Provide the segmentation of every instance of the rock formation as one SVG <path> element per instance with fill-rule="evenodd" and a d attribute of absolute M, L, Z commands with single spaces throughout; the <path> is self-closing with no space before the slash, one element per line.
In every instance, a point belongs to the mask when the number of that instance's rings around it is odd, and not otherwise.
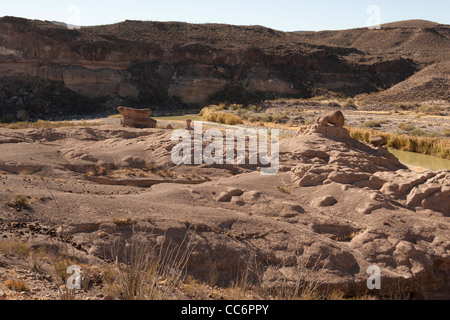
<path fill-rule="evenodd" d="M 369 139 L 369 143 L 375 147 L 381 147 L 387 144 L 386 140 L 384 138 L 378 135 L 371 135 Z"/>
<path fill-rule="evenodd" d="M 153 113 L 150 109 L 137 109 L 122 107 L 118 107 L 117 109 L 123 117 L 121 124 L 124 126 L 138 128 L 156 128 L 157 121 L 148 117 Z"/>
<path fill-rule="evenodd" d="M 97 112 L 101 106 L 134 105 L 146 105 L 150 103 L 163 106 L 168 104 L 182 107 L 186 104 L 196 104 L 214 100 L 230 99 L 243 102 L 250 97 L 310 97 L 318 88 L 351 95 L 371 92 L 375 87 L 389 88 L 416 73 L 417 67 L 423 65 L 410 59 L 422 58 L 412 49 L 391 55 L 398 47 L 391 48 L 373 53 L 363 46 L 357 49 L 346 44 L 323 43 L 320 39 L 311 40 L 307 33 L 285 33 L 261 27 L 247 27 L 220 25 L 194 25 L 190 24 L 128 21 L 112 25 L 91 27 L 72 30 L 47 22 L 8 17 L 2 17 L 0 21 L 0 82 L 4 81 L 9 85 L 0 84 L 0 103 L 7 106 L 14 118 L 17 111 L 23 109 L 34 118 L 64 113 Z M 441 43 L 430 47 L 424 56 L 430 59 L 437 50 L 448 53 L 448 47 Z M 445 37 L 435 37 L 448 31 L 443 27 L 435 26 L 425 32 L 443 42 Z M 406 31 L 402 28 L 385 30 L 395 35 Z M 425 33 L 422 29 L 408 29 L 412 39 L 415 32 Z M 0 116 L 10 116 L 10 112 L 1 111 Z M 376 31 L 364 29 L 368 34 Z M 370 35 L 365 35 L 361 38 L 370 39 Z M 107 101 L 101 104 L 96 98 Z M 326 38 L 330 34 L 320 34 Z"/>
<path fill-rule="evenodd" d="M 318 124 L 325 126 L 329 124 L 340 127 L 343 127 L 345 124 L 345 118 L 341 111 L 337 111 L 331 112 L 320 118 L 317 121 Z"/>
<path fill-rule="evenodd" d="M 186 239 L 193 245 L 186 270 L 192 277 L 207 282 L 213 273 L 216 285 L 229 285 L 245 270 L 251 270 L 255 283 L 265 291 L 297 289 L 300 281 L 317 285 L 317 290 L 325 292 L 342 291 L 348 298 L 371 294 L 390 299 L 448 299 L 450 290 L 450 171 L 426 172 L 411 172 L 383 147 L 374 148 L 351 138 L 343 126 L 315 124 L 301 129 L 296 137 L 280 140 L 280 172 L 272 176 L 261 175 L 257 167 L 224 165 L 173 166 L 170 153 L 177 142 L 171 141 L 171 130 L 120 128 L 113 126 L 12 130 L 0 129 L 0 179 L 3 186 L 0 190 L 0 202 L 9 204 L 17 189 L 34 200 L 29 202 L 33 214 L 6 206 L 0 207 L 0 223 L 11 223 L 21 218 L 28 222 L 44 221 L 57 227 L 63 222 L 65 231 L 85 257 L 111 258 L 111 247 L 118 241 L 130 242 L 132 235 L 146 239 L 152 244 L 183 244 L 187 248 Z M 381 290 L 367 291 L 368 267 L 375 265 L 381 269 Z M 37 200 L 47 192 L 46 185 L 51 186 L 55 200 Z M 136 222 L 131 226 L 117 226 L 113 221 L 117 218 Z"/>

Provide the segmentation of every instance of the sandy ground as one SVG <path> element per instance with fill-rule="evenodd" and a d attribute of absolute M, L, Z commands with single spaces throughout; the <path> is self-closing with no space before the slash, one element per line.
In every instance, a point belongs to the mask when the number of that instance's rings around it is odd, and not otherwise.
<path fill-rule="evenodd" d="M 91 285 L 79 296 L 85 299 L 121 298 L 108 291 L 107 271 L 115 257 L 127 262 L 126 256 L 114 250 L 115 244 L 128 249 L 137 237 L 157 247 L 168 248 L 180 247 L 183 252 L 190 252 L 185 274 L 211 286 L 227 287 L 245 270 L 252 270 L 252 283 L 267 291 L 287 286 L 295 287 L 298 279 L 315 284 L 317 290 L 339 290 L 349 297 L 366 294 L 367 267 L 376 263 L 381 269 L 385 286 L 378 294 L 385 298 L 406 297 L 422 299 L 448 297 L 448 268 L 450 264 L 449 213 L 450 172 L 411 172 L 383 148 L 374 148 L 351 139 L 343 127 L 313 126 L 303 128 L 298 135 L 280 141 L 280 166 L 277 175 L 261 175 L 261 165 L 174 165 L 169 154 L 176 144 L 170 138 L 172 130 L 124 128 L 116 124 L 117 119 L 106 119 L 109 125 L 46 129 L 0 130 L 0 215 L 1 289 L 3 298 L 60 299 L 58 278 L 55 274 L 55 263 L 66 257 L 90 273 Z M 7 287 L 7 280 L 23 279 L 32 290 L 23 294 Z M 26 244 L 31 250 L 22 256 L 20 247 L 10 245 L 17 242 Z M 43 256 L 33 258 L 32 252 L 45 247 Z M 169 298 L 189 297 L 175 290 Z"/>

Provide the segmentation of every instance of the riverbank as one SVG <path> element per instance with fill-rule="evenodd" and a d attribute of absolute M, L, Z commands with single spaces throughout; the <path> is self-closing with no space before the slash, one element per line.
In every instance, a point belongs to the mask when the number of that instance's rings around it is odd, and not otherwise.
<path fill-rule="evenodd" d="M 343 110 L 346 118 L 347 128 L 353 138 L 367 143 L 371 135 L 380 135 L 386 139 L 388 147 L 400 150 L 438 157 L 450 160 L 450 117 L 420 113 L 416 113 L 412 111 L 380 112 L 362 111 L 349 108 Z M 336 109 L 336 107 L 319 107 L 309 108 L 303 105 L 298 106 L 289 104 L 285 101 L 262 106 L 222 105 L 206 107 L 202 110 L 203 120 L 224 123 L 229 122 L 259 127 L 270 127 L 293 130 L 301 126 L 314 123 L 319 115 Z M 211 115 L 220 115 L 220 117 L 211 117 Z"/>
<path fill-rule="evenodd" d="M 371 135 L 375 134 L 383 137 L 386 141 L 389 148 L 416 153 L 438 157 L 444 159 L 450 160 L 450 138 L 442 137 L 438 138 L 417 136 L 392 132 L 392 133 L 375 130 L 347 127 L 350 133 L 351 137 L 360 141 L 367 142 L 369 141 Z"/>

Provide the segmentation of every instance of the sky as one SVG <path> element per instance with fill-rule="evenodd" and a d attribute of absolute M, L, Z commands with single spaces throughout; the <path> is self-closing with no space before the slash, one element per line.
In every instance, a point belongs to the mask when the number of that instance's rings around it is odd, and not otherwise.
<path fill-rule="evenodd" d="M 221 23 L 239 25 L 260 25 L 283 31 L 305 31 L 336 30 L 363 27 L 402 20 L 417 19 L 429 20 L 445 24 L 450 24 L 450 0 L 301 0 L 228 0 L 224 1 L 202 0 L 162 0 L 158 1 L 150 0 L 68 0 L 16 0 L 7 2 L 7 5 L 0 5 L 0 16 L 12 16 L 43 20 L 60 21 L 81 26 L 109 24 L 129 20 L 172 21 L 179 21 L 193 23 Z M 4 4 L 7 0 L 0 0 Z"/>

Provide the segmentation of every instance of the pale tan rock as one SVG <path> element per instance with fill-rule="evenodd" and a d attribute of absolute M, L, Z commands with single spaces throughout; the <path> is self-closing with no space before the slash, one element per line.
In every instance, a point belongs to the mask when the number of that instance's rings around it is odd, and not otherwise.
<path fill-rule="evenodd" d="M 218 196 L 217 201 L 222 202 L 226 202 L 231 201 L 232 197 L 232 195 L 228 192 L 223 192 Z"/>
<path fill-rule="evenodd" d="M 369 139 L 369 143 L 375 147 L 381 147 L 387 144 L 386 140 L 384 138 L 378 135 L 371 135 Z"/>
<path fill-rule="evenodd" d="M 334 196 L 327 196 L 313 200 L 312 205 L 312 206 L 321 207 L 329 207 L 334 205 L 338 202 L 337 201 Z"/>
<path fill-rule="evenodd" d="M 118 111 L 122 114 L 123 118 L 121 122 L 123 126 L 139 128 L 156 128 L 157 121 L 148 117 L 153 113 L 150 109 L 137 109 L 122 107 L 117 107 Z"/>
<path fill-rule="evenodd" d="M 320 118 L 317 121 L 318 124 L 325 126 L 329 124 L 336 126 L 343 127 L 345 124 L 345 118 L 343 114 L 340 110 L 332 112 L 331 112 Z"/>

